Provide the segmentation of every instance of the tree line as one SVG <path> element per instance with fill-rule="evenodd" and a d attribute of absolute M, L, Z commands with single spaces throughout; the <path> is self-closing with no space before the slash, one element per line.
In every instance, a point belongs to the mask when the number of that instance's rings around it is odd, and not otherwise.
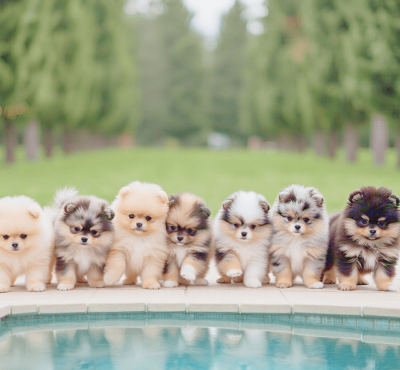
<path fill-rule="evenodd" d="M 348 161 L 356 161 L 359 145 L 368 146 L 374 151 L 376 163 L 384 163 L 385 150 L 389 144 L 398 148 L 400 166 L 399 94 L 400 90 L 400 28 L 398 21 L 400 14 L 400 3 L 395 0 L 366 0 L 360 1 L 334 0 L 268 0 L 268 16 L 260 20 L 266 31 L 259 36 L 247 32 L 244 5 L 238 0 L 222 20 L 220 34 L 214 49 L 206 48 L 203 38 L 190 27 L 191 15 L 180 0 L 150 0 L 146 11 L 133 16 L 123 13 L 124 1 L 95 0 L 90 2 L 82 0 L 0 0 L 0 114 L 7 161 L 12 161 L 19 134 L 35 125 L 40 125 L 41 139 L 47 155 L 51 155 L 55 141 L 59 141 L 66 153 L 79 147 L 115 144 L 121 135 L 142 145 L 206 145 L 210 132 L 226 133 L 236 145 L 243 145 L 254 136 L 273 143 L 280 149 L 301 151 L 312 146 L 318 154 L 334 157 L 340 145 L 345 145 Z"/>

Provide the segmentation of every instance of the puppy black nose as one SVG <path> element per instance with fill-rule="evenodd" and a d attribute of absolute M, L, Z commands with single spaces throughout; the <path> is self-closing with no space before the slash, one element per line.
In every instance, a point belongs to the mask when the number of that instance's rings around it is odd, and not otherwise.
<path fill-rule="evenodd" d="M 295 225 L 296 230 L 300 230 L 301 226 L 299 225 Z"/>
<path fill-rule="evenodd" d="M 177 237 L 178 241 L 182 241 L 183 239 L 183 237 Z"/>
<path fill-rule="evenodd" d="M 13 248 L 17 248 L 18 247 L 18 243 L 13 243 L 12 246 Z"/>
<path fill-rule="evenodd" d="M 142 227 L 142 223 L 138 223 L 136 224 L 137 228 L 141 228 Z"/>
<path fill-rule="evenodd" d="M 242 232 L 241 234 L 244 238 L 247 234 L 247 232 Z"/>
<path fill-rule="evenodd" d="M 370 234 L 374 235 L 376 232 L 376 230 L 372 230 L 374 229 L 370 230 Z"/>
<path fill-rule="evenodd" d="M 87 242 L 88 238 L 84 237 L 81 238 L 82 242 Z"/>

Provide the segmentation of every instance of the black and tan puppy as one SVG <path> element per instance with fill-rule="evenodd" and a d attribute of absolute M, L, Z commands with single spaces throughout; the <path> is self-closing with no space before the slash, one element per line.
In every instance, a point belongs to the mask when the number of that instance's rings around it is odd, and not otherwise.
<path fill-rule="evenodd" d="M 377 188 L 373 187 L 363 187 L 349 195 L 347 207 L 343 211 L 332 216 L 330 222 L 330 240 L 326 266 L 323 276 L 323 282 L 327 284 L 336 284 L 336 275 L 339 280 L 339 290 L 347 291 L 355 289 L 357 284 L 362 285 L 369 284 L 363 275 L 372 273 L 378 289 L 384 291 L 397 291 L 397 287 L 393 283 L 395 268 L 399 254 L 400 229 L 399 216 L 399 198 L 388 189 L 384 187 Z"/>
<path fill-rule="evenodd" d="M 54 214 L 55 244 L 55 253 L 57 258 L 56 273 L 59 290 L 70 290 L 74 288 L 76 282 L 85 282 L 85 274 L 90 287 L 101 287 L 105 286 L 103 279 L 103 271 L 107 256 L 112 246 L 114 231 L 111 221 L 114 217 L 114 213 L 107 202 L 94 196 L 80 196 L 74 188 L 67 188 L 57 192 L 54 206 L 50 208 Z"/>
<path fill-rule="evenodd" d="M 165 266 L 163 280 L 163 287 L 176 287 L 180 283 L 187 286 L 191 281 L 195 285 L 208 285 L 208 281 L 205 278 L 209 265 L 211 253 L 210 252 L 212 233 L 210 228 L 209 219 L 211 212 L 206 206 L 202 199 L 190 193 L 181 193 L 169 197 L 169 211 L 166 222 L 167 236 L 167 240 L 169 252 L 169 257 Z"/>

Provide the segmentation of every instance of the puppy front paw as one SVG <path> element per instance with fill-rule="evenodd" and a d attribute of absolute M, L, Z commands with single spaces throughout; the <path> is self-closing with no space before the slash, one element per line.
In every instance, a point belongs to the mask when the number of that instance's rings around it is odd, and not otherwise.
<path fill-rule="evenodd" d="M 276 285 L 277 288 L 283 289 L 292 287 L 292 284 L 287 282 L 277 282 Z"/>
<path fill-rule="evenodd" d="M 29 292 L 42 292 L 46 290 L 45 284 L 41 282 L 37 282 L 37 283 L 27 285 L 26 287 Z"/>
<path fill-rule="evenodd" d="M 10 287 L 11 286 L 7 285 L 2 284 L 1 286 L 0 284 L 0 293 L 6 293 L 10 291 Z"/>
<path fill-rule="evenodd" d="M 103 277 L 104 283 L 108 286 L 110 286 L 116 284 L 119 280 L 119 278 L 113 274 L 111 273 L 105 273 L 104 278 Z"/>
<path fill-rule="evenodd" d="M 209 284 L 208 280 L 207 280 L 204 278 L 200 278 L 196 279 L 193 283 L 194 285 L 199 286 L 207 286 Z"/>
<path fill-rule="evenodd" d="M 398 291 L 396 290 L 398 290 L 396 285 L 394 284 L 390 284 L 392 285 L 387 286 L 385 290 L 384 288 L 385 291 L 396 292 Z"/>
<path fill-rule="evenodd" d="M 73 290 L 74 288 L 74 284 L 66 283 L 60 283 L 59 285 L 58 283 L 57 289 L 61 291 Z"/>
<path fill-rule="evenodd" d="M 178 287 L 178 282 L 169 280 L 166 280 L 162 282 L 162 286 L 166 288 L 171 288 Z"/>
<path fill-rule="evenodd" d="M 96 280 L 94 281 L 89 281 L 88 283 L 89 287 L 94 288 L 102 288 L 106 286 L 105 282 L 102 280 Z"/>
<path fill-rule="evenodd" d="M 262 284 L 260 280 L 256 278 L 250 278 L 246 279 L 245 277 L 244 281 L 244 285 L 247 287 L 252 288 L 258 288 L 262 287 Z"/>
<path fill-rule="evenodd" d="M 156 281 L 157 282 L 146 282 L 145 280 L 142 284 L 142 288 L 145 289 L 151 289 L 156 290 L 154 289 L 158 289 L 162 286 Z"/>
<path fill-rule="evenodd" d="M 232 278 L 240 276 L 243 274 L 242 270 L 238 269 L 233 269 L 229 270 L 226 274 L 227 276 Z"/>
<path fill-rule="evenodd" d="M 183 265 L 181 269 L 180 274 L 183 278 L 189 281 L 194 281 L 196 278 L 196 271 L 194 267 L 190 265 Z"/>
<path fill-rule="evenodd" d="M 348 291 L 355 290 L 355 286 L 350 285 L 345 283 L 341 283 L 340 285 L 339 283 L 338 290 L 344 291 Z"/>
<path fill-rule="evenodd" d="M 324 286 L 325 285 L 321 282 L 316 282 L 308 286 L 309 289 L 322 289 Z"/>

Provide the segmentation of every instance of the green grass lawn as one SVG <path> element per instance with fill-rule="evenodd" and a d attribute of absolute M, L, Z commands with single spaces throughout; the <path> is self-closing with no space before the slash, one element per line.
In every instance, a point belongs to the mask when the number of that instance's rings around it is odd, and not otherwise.
<path fill-rule="evenodd" d="M 395 167 L 395 151 L 388 152 L 388 165 L 380 167 L 373 165 L 370 153 L 365 150 L 360 153 L 360 158 L 358 164 L 347 164 L 342 153 L 334 160 L 315 156 L 312 151 L 302 154 L 293 153 L 240 150 L 217 152 L 200 149 L 135 148 L 129 151 L 117 148 L 106 149 L 106 150 L 76 153 L 66 156 L 58 152 L 53 159 L 42 159 L 32 164 L 23 159 L 23 152 L 19 151 L 17 164 L 9 166 L 4 165 L 0 167 L 1 178 L 0 189 L 0 196 L 23 194 L 33 197 L 43 205 L 50 203 L 56 190 L 67 185 L 77 187 L 82 194 L 92 194 L 112 201 L 120 188 L 132 181 L 137 180 L 158 183 L 170 194 L 178 192 L 192 192 L 204 198 L 214 213 L 218 210 L 221 203 L 229 194 L 240 189 L 257 191 L 265 195 L 271 204 L 280 190 L 293 183 L 317 187 L 325 196 L 329 212 L 343 208 L 350 192 L 363 185 L 387 186 L 400 195 L 400 173 Z"/>

